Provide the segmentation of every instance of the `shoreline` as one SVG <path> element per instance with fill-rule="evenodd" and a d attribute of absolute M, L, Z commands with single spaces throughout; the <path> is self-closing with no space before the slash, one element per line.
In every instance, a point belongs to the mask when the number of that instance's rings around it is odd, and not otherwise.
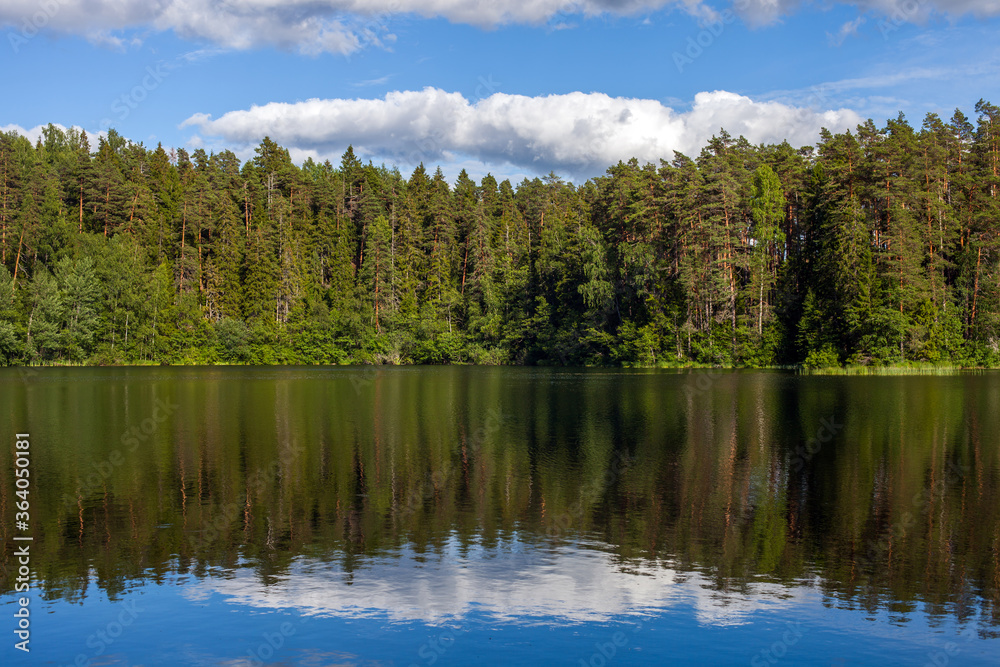
<path fill-rule="evenodd" d="M 336 364 L 282 363 L 266 364 L 215 362 L 205 363 L 175 363 L 153 362 L 123 363 L 79 363 L 68 362 L 27 365 L 13 364 L 5 367 L 29 372 L 44 368 L 99 368 L 190 367 L 256 367 L 265 368 L 297 367 L 364 368 L 423 367 L 483 367 L 498 368 L 502 367 L 519 368 L 585 368 L 592 369 L 702 371 L 707 370 L 730 371 L 781 371 L 801 375 L 884 376 L 933 375 L 956 375 L 1000 370 L 1000 367 L 920 363 L 879 366 L 863 365 L 832 366 L 812 368 L 788 365 L 766 366 L 728 366 L 692 363 L 647 365 L 581 365 L 577 366 L 545 365 L 455 363 L 438 364 L 389 363 L 360 363 Z"/>

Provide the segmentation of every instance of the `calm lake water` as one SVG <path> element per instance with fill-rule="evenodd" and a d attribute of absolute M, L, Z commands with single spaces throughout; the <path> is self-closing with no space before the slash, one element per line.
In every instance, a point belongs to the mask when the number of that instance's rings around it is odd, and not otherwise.
<path fill-rule="evenodd" d="M 404 368 L 214 368 L 0 369 L 0 536 L 4 545 L 0 574 L 0 664 L 378 665 L 541 664 L 602 667 L 619 664 L 826 665 L 1000 665 L 1000 373 L 938 377 L 808 377 L 776 372 L 647 371 L 444 367 Z M 15 649 L 17 560 L 15 536 L 30 536 L 30 655 Z M 30 433 L 30 523 L 27 532 L 16 527 L 15 433 Z"/>

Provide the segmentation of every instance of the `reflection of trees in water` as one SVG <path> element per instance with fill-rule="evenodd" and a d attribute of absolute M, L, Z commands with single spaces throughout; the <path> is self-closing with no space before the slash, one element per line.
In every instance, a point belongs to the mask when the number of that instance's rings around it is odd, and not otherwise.
<path fill-rule="evenodd" d="M 689 391 L 693 378 L 683 375 L 481 369 L 411 370 L 383 373 L 359 390 L 336 372 L 315 379 L 191 384 L 175 388 L 180 415 L 153 435 L 154 446 L 129 459 L 71 507 L 61 502 L 64 489 L 80 488 L 75 479 L 114 448 L 99 436 L 81 438 L 77 457 L 39 448 L 35 568 L 48 596 L 80 600 L 94 584 L 114 598 L 138 578 L 158 581 L 175 572 L 202 576 L 249 561 L 263 582 L 278 581 L 299 555 L 329 560 L 348 574 L 408 544 L 417 557 L 438 558 L 451 538 L 467 549 L 491 548 L 511 535 L 541 550 L 582 538 L 609 546 L 619 558 L 702 573 L 722 592 L 742 592 L 761 580 L 793 584 L 819 576 L 821 591 L 852 607 L 902 614 L 917 608 L 966 620 L 981 614 L 1000 624 L 1000 457 L 990 435 L 1000 431 L 996 376 L 941 378 L 814 378 L 762 373 L 716 375 L 707 390 Z M 802 456 L 802 447 L 831 419 L 843 429 Z M 130 386 L 133 415 L 154 399 L 148 384 Z M 30 408 L 41 416 L 55 409 L 41 391 Z M 107 407 L 78 430 L 100 433 Z"/>

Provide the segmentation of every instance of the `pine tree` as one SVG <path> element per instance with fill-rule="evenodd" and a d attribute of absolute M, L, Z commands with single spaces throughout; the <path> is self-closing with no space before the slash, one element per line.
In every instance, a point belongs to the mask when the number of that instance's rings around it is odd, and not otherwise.
<path fill-rule="evenodd" d="M 97 309 L 101 298 L 100 288 L 96 278 L 93 262 L 88 256 L 78 260 L 64 258 L 56 265 L 55 276 L 62 301 L 61 311 L 63 315 L 62 347 L 65 355 L 72 361 L 82 361 L 88 358 L 93 351 L 99 318 Z"/>
<path fill-rule="evenodd" d="M 85 186 L 87 200 L 90 206 L 95 231 L 101 231 L 105 237 L 113 234 L 124 221 L 127 210 L 125 188 L 125 180 L 122 173 L 121 153 L 127 142 L 113 129 L 108 132 L 107 138 L 99 138 L 97 154 L 95 156 L 89 182 Z"/>
<path fill-rule="evenodd" d="M 8 365 L 21 355 L 21 346 L 16 326 L 17 314 L 15 308 L 15 295 L 12 278 L 6 267 L 0 264 L 0 364 Z"/>
<path fill-rule="evenodd" d="M 29 361 L 54 359 L 62 350 L 62 339 L 61 334 L 65 303 L 56 280 L 44 267 L 40 266 L 34 272 L 29 290 L 29 298 L 30 310 L 27 324 L 26 344 Z"/>
<path fill-rule="evenodd" d="M 393 286 L 394 260 L 392 253 L 392 233 L 391 224 L 385 216 L 379 215 L 372 224 L 367 235 L 365 253 L 366 259 L 360 273 L 360 282 L 366 294 L 366 301 L 370 304 L 371 318 L 376 333 L 382 333 L 384 322 L 390 322 L 396 307 L 396 303 Z"/>
<path fill-rule="evenodd" d="M 770 317 L 771 303 L 771 293 L 777 278 L 777 269 L 783 257 L 784 234 L 781 229 L 785 211 L 786 201 L 778 177 L 769 166 L 765 165 L 756 169 L 750 193 L 751 216 L 754 223 L 750 233 L 753 240 L 752 258 L 750 264 L 751 278 L 747 285 L 749 289 L 748 302 L 757 304 L 756 328 L 758 336 L 762 336 L 765 313 Z"/>
<path fill-rule="evenodd" d="M 224 200 L 221 205 L 220 218 L 218 222 L 219 232 L 212 245 L 212 253 L 207 270 L 206 308 L 209 319 L 216 322 L 223 318 L 243 319 L 243 285 L 242 278 L 246 241 L 244 230 L 239 220 L 237 210 L 231 200 Z"/>

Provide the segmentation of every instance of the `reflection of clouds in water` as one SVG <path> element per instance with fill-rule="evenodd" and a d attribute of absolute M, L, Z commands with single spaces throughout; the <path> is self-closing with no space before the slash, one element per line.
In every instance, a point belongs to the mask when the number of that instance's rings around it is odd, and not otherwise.
<path fill-rule="evenodd" d="M 407 548 L 388 556 L 371 558 L 349 575 L 334 563 L 301 557 L 292 562 L 288 573 L 266 586 L 252 569 L 243 568 L 185 586 L 184 596 L 195 601 L 219 593 L 234 603 L 251 607 L 296 609 L 307 615 L 350 617 L 387 615 L 390 620 L 443 622 L 461 619 L 471 612 L 487 613 L 503 621 L 550 623 L 608 622 L 628 614 L 652 613 L 680 605 L 691 607 L 699 624 L 719 626 L 749 623 L 754 612 L 787 607 L 819 594 L 810 587 L 789 588 L 775 583 L 750 583 L 744 592 L 714 590 L 709 580 L 698 572 L 684 572 L 637 561 L 624 562 L 613 554 L 577 546 L 533 548 L 515 540 L 490 548 L 462 545 L 452 537 L 439 552 L 418 554 Z"/>
<path fill-rule="evenodd" d="M 800 604 L 806 601 L 818 602 L 822 597 L 815 589 L 805 586 L 789 587 L 781 584 L 769 582 L 760 582 L 748 584 L 746 592 L 740 592 L 713 590 L 704 578 L 699 575 L 690 582 L 698 588 L 694 593 L 697 622 L 701 625 L 726 626 L 740 625 L 751 622 L 754 613 L 788 608 L 795 604 Z"/>

